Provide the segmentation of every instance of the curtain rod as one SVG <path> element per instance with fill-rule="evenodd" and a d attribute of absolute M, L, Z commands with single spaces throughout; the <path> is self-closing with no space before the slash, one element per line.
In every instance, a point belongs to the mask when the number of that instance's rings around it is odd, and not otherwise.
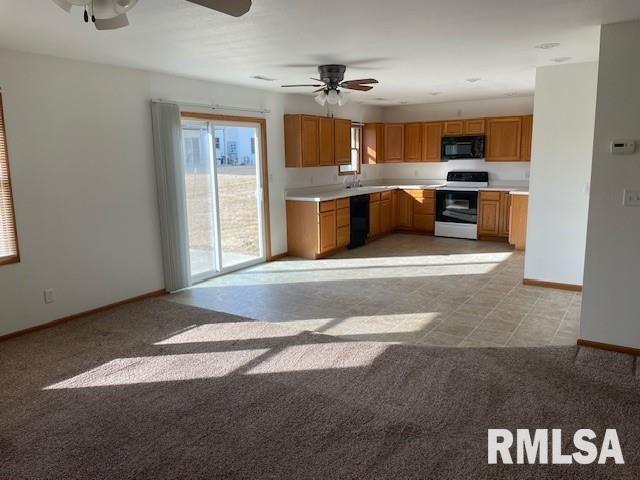
<path fill-rule="evenodd" d="M 239 111 L 266 114 L 271 112 L 267 109 L 255 108 L 249 108 L 229 106 L 218 104 L 205 104 L 186 102 L 173 101 L 169 100 L 161 99 L 153 99 L 152 102 L 155 103 L 171 103 L 176 104 L 183 107 L 191 107 L 208 109 L 212 110 L 216 110 Z"/>

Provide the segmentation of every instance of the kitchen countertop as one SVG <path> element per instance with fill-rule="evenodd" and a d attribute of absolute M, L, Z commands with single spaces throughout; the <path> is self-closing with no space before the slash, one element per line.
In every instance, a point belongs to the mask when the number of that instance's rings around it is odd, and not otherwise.
<path fill-rule="evenodd" d="M 415 182 L 398 180 L 352 188 L 347 188 L 342 185 L 335 185 L 319 187 L 305 188 L 300 188 L 288 190 L 285 197 L 286 200 L 319 202 L 359 195 L 381 192 L 389 190 L 400 189 L 408 190 L 415 189 L 436 189 L 445 186 L 445 180 L 430 180 Z M 504 182 L 491 182 L 488 188 L 479 189 L 483 191 L 506 191 L 511 194 L 524 195 L 528 195 L 528 185 L 521 184 L 519 185 L 514 184 L 510 185 Z"/>

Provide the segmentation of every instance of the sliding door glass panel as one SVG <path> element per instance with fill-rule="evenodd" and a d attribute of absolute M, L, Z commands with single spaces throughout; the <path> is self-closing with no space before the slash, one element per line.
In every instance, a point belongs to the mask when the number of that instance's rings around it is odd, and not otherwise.
<path fill-rule="evenodd" d="M 215 122 L 214 132 L 218 216 L 222 269 L 258 260 L 263 258 L 262 191 L 260 164 L 259 127 L 245 124 L 222 124 Z"/>
<path fill-rule="evenodd" d="M 214 180 L 211 150 L 211 137 L 208 122 L 183 122 L 183 150 L 184 154 L 186 197 L 191 270 L 192 277 L 199 277 L 218 270 L 216 249 L 217 242 L 215 237 Z"/>

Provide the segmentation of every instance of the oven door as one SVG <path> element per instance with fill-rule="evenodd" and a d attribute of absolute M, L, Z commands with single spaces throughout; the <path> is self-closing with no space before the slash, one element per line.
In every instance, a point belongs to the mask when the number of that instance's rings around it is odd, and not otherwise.
<path fill-rule="evenodd" d="M 471 224 L 477 224 L 478 216 L 478 191 L 444 190 L 436 190 L 436 221 L 441 222 Z"/>

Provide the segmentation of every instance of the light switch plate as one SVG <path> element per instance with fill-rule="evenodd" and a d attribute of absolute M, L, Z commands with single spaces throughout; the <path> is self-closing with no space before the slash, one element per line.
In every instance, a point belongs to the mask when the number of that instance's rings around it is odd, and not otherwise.
<path fill-rule="evenodd" d="M 625 189 L 624 191 L 623 206 L 640 206 L 640 190 Z"/>

